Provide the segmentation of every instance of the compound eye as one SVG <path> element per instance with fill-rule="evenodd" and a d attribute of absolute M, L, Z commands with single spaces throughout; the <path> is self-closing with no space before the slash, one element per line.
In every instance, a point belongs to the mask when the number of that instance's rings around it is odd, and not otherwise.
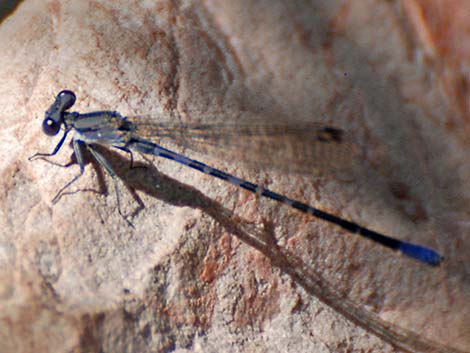
<path fill-rule="evenodd" d="M 55 135 L 59 132 L 61 124 L 49 117 L 48 117 L 44 119 L 42 126 L 44 133 L 50 136 L 54 136 Z"/>
<path fill-rule="evenodd" d="M 69 90 L 61 90 L 57 96 L 56 100 L 60 103 L 62 112 L 63 111 L 70 109 L 74 104 L 76 100 L 76 96 L 75 96 L 74 92 L 73 92 Z"/>

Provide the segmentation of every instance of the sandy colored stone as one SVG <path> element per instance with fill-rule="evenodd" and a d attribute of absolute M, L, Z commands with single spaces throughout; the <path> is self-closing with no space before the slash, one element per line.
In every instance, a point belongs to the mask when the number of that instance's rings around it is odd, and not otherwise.
<path fill-rule="evenodd" d="M 470 174 L 467 143 L 455 125 L 457 109 L 449 106 L 449 90 L 442 92 L 432 66 L 415 55 L 423 49 L 405 23 L 417 24 L 408 12 L 387 1 L 283 1 L 279 0 L 131 1 L 52 1 L 26 0 L 0 27 L 0 120 L 0 330 L 0 352 L 147 352 L 164 351 L 231 352 L 402 352 L 470 352 L 470 294 L 468 280 L 470 272 L 469 211 Z M 60 138 L 45 136 L 40 129 L 44 112 L 61 89 L 72 89 L 77 95 L 76 111 L 114 109 L 126 115 L 151 114 L 158 119 L 178 119 L 184 122 L 220 120 L 281 119 L 292 121 L 316 121 L 336 125 L 350 131 L 358 156 L 345 172 L 332 175 L 296 175 L 177 149 L 211 165 L 392 236 L 435 248 L 447 257 L 441 268 L 429 268 L 334 227 L 169 161 L 135 156 L 141 168 L 129 169 L 128 155 L 115 151 L 103 152 L 119 175 L 123 210 L 132 217 L 133 229 L 118 214 L 112 179 L 95 163 L 88 163 L 84 175 L 56 205 L 50 203 L 57 191 L 79 172 L 76 164 L 64 169 L 41 161 L 28 162 L 29 155 L 52 150 Z M 65 164 L 71 161 L 72 151 L 67 143 L 53 161 Z"/>

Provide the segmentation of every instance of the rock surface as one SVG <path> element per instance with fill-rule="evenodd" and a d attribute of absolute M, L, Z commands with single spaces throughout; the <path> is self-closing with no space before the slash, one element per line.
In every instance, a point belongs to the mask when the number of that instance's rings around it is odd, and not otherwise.
<path fill-rule="evenodd" d="M 421 1 L 409 1 L 402 10 L 382 0 L 352 1 L 211 0 L 197 1 L 58 1 L 26 0 L 0 27 L 0 117 L 3 122 L 0 132 L 0 352 L 153 352 L 157 351 L 246 352 L 387 352 L 408 351 L 443 352 L 470 351 L 470 269 L 469 214 L 470 166 L 464 102 L 451 106 L 452 82 L 445 74 L 458 75 L 451 64 L 446 71 L 438 70 L 441 50 L 429 51 L 433 31 L 425 32 Z M 437 249 L 447 258 L 442 267 L 432 269 L 329 225 L 169 161 L 135 156 L 138 167 L 130 170 L 126 153 L 102 151 L 120 176 L 121 201 L 125 214 L 132 215 L 133 229 L 119 216 L 112 180 L 95 162 L 88 163 L 84 175 L 57 204 L 50 203 L 57 191 L 79 172 L 75 164 L 65 169 L 40 160 L 30 162 L 26 159 L 38 151 L 52 151 L 60 137 L 50 138 L 41 132 L 42 115 L 61 89 L 71 89 L 77 93 L 77 112 L 110 109 L 127 115 L 150 114 L 158 118 L 184 121 L 283 119 L 291 123 L 313 121 L 340 126 L 350 133 L 359 156 L 339 175 L 294 175 L 278 169 L 244 165 L 235 160 L 224 160 L 183 149 L 177 150 L 234 174 L 392 236 Z M 66 143 L 53 161 L 64 164 L 70 163 L 72 151 Z"/>

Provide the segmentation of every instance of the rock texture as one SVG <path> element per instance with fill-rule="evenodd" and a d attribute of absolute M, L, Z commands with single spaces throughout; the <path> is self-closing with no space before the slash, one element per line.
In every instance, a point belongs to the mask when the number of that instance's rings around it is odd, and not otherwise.
<path fill-rule="evenodd" d="M 394 2 L 378 0 L 354 1 L 211 0 L 189 1 L 60 1 L 26 0 L 0 25 L 0 119 L 0 352 L 293 352 L 470 352 L 470 270 L 469 213 L 470 165 L 468 155 L 468 89 L 463 52 L 458 56 L 436 39 L 422 1 Z M 52 151 L 60 137 L 50 138 L 41 132 L 42 115 L 61 89 L 71 89 L 77 93 L 76 111 L 113 109 L 127 115 L 151 114 L 158 119 L 178 119 L 184 122 L 220 120 L 241 121 L 280 119 L 296 122 L 316 121 L 341 127 L 349 132 L 357 155 L 342 173 L 291 174 L 280 168 L 266 168 L 178 149 L 204 162 L 392 236 L 437 249 L 447 258 L 441 268 L 429 268 L 332 226 L 168 161 L 134 155 L 138 168 L 129 169 L 128 155 L 114 151 L 102 151 L 120 176 L 121 205 L 134 224 L 133 229 L 119 216 L 112 180 L 95 162 L 88 163 L 84 175 L 57 204 L 50 203 L 57 191 L 79 172 L 67 143 L 53 160 L 69 168 L 26 159 L 38 151 Z"/>

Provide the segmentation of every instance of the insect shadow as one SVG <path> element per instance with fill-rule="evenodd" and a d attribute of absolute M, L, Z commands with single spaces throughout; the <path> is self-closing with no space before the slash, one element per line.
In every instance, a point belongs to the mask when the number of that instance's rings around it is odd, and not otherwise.
<path fill-rule="evenodd" d="M 189 185 L 178 181 L 162 173 L 151 163 L 135 162 L 131 164 L 131 160 L 120 153 L 98 146 L 94 146 L 107 160 L 139 206 L 131 214 L 136 215 L 145 208 L 145 204 L 136 192 L 139 191 L 166 203 L 179 207 L 189 207 L 200 210 L 213 219 L 228 232 L 255 249 L 259 251 L 269 259 L 272 265 L 278 268 L 309 293 L 342 315 L 367 331 L 379 337 L 393 346 L 408 352 L 421 351 L 444 352 L 459 352 L 454 349 L 450 349 L 410 331 L 383 320 L 376 314 L 338 292 L 321 273 L 320 269 L 313 268 L 302 260 L 300 256 L 286 248 L 279 246 L 271 226 L 260 228 L 238 216 L 233 212 Z M 106 180 L 102 168 L 86 152 L 85 157 L 87 162 L 92 164 L 96 172 L 100 190 L 86 189 L 63 193 L 65 195 L 82 191 L 89 191 L 101 194 L 107 194 Z M 63 167 L 72 166 L 76 161 L 72 153 L 71 161 Z"/>

